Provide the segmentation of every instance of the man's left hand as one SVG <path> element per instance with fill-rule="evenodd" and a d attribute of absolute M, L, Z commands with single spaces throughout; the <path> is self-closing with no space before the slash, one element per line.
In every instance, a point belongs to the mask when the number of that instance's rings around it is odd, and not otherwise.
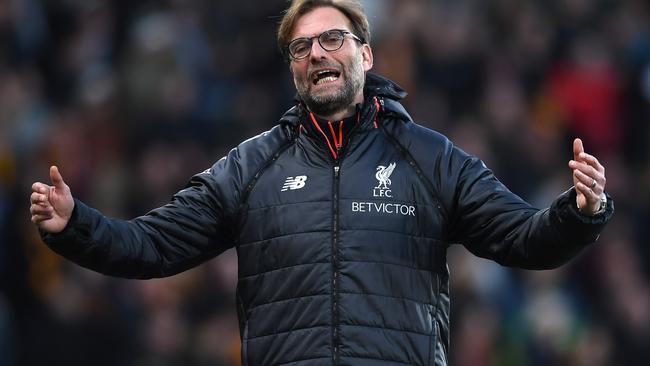
<path fill-rule="evenodd" d="M 573 172 L 573 181 L 577 196 L 577 205 L 579 210 L 586 215 L 594 215 L 599 211 L 601 204 L 601 198 L 604 194 L 606 182 L 605 173 L 605 169 L 594 156 L 585 153 L 581 139 L 576 138 L 573 143 L 573 149 L 574 159 L 569 161 L 569 166 Z"/>

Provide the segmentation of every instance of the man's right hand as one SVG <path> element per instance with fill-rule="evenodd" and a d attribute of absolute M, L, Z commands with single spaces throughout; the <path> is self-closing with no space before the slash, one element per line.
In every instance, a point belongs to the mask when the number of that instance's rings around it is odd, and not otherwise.
<path fill-rule="evenodd" d="M 32 185 L 32 193 L 30 198 L 31 206 L 30 204 L 31 221 L 37 225 L 42 230 L 48 233 L 59 233 L 65 228 L 69 221 L 74 208 L 74 201 L 69 188 L 65 183 L 56 165 L 50 168 L 50 178 L 53 185 L 51 186 L 43 183 L 37 182 Z"/>

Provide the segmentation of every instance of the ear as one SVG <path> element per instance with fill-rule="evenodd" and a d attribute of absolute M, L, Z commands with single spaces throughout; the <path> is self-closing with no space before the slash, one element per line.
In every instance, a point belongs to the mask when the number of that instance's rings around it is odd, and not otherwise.
<path fill-rule="evenodd" d="M 369 71 L 373 66 L 373 55 L 371 46 L 368 44 L 364 44 L 363 43 L 361 53 L 362 51 L 362 60 L 363 68 L 365 72 Z"/>

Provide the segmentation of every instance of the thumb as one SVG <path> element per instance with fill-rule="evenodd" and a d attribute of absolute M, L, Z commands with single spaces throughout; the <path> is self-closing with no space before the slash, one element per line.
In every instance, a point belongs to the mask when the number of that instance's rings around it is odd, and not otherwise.
<path fill-rule="evenodd" d="M 50 178 L 52 183 L 57 190 L 63 190 L 65 187 L 65 183 L 62 176 L 59 171 L 57 166 L 51 166 L 50 169 Z"/>
<path fill-rule="evenodd" d="M 584 150 L 584 149 L 582 141 L 580 138 L 576 138 L 575 140 L 574 138 L 573 149 L 574 159 L 575 161 L 579 161 L 579 154 L 585 151 Z"/>

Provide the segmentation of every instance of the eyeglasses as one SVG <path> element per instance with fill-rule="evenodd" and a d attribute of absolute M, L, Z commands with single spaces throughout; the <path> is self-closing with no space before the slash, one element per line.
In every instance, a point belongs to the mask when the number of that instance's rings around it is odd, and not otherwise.
<path fill-rule="evenodd" d="M 317 39 L 320 46 L 326 51 L 331 52 L 338 50 L 342 47 L 346 35 L 348 35 L 357 41 L 363 44 L 366 42 L 363 39 L 358 37 L 350 32 L 345 30 L 335 29 L 328 30 L 316 36 L 307 38 L 308 37 L 299 38 L 295 39 L 288 43 L 286 48 L 292 60 L 300 60 L 306 58 L 310 53 L 312 48 L 313 40 Z"/>

